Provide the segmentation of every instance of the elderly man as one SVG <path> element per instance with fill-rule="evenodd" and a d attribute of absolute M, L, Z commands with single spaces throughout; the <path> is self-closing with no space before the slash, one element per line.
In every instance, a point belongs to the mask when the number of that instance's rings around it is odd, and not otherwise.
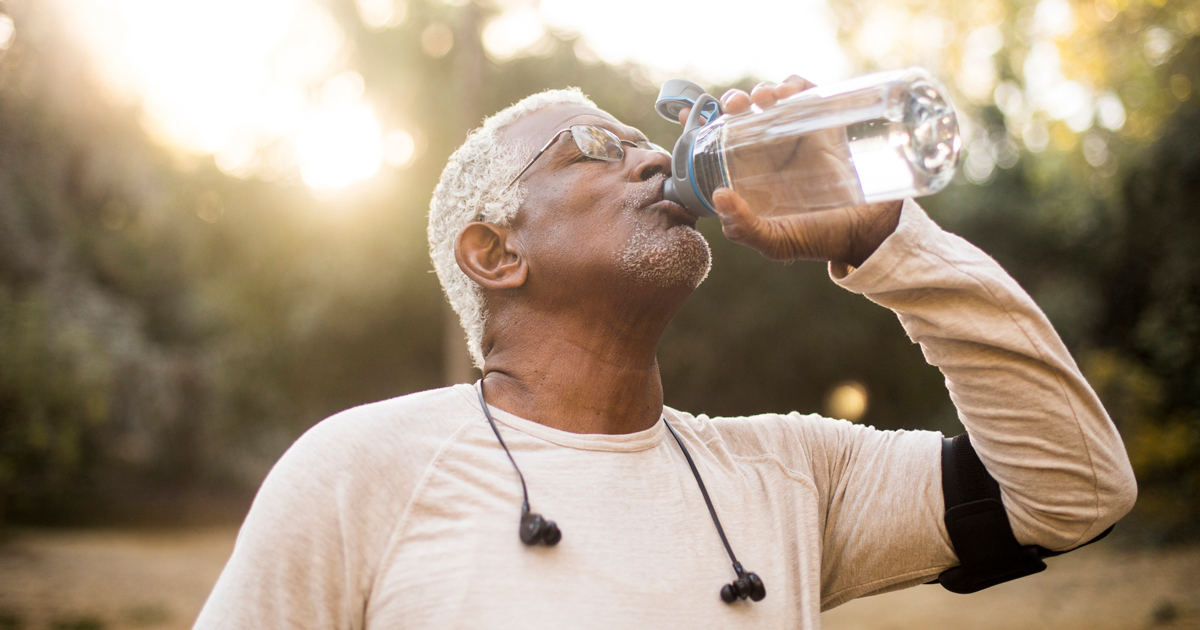
<path fill-rule="evenodd" d="M 198 628 L 410 628 L 819 627 L 819 612 L 854 598 L 928 582 L 959 563 L 944 517 L 942 435 L 928 431 L 893 432 L 797 413 L 739 418 L 698 417 L 665 406 L 655 351 L 666 325 L 710 269 L 710 250 L 687 211 L 661 197 L 670 157 L 575 91 L 551 91 L 529 97 L 487 120 L 450 159 L 431 203 L 429 231 L 432 258 L 448 297 L 460 316 L 483 380 L 358 407 L 317 424 L 288 451 L 265 480 L 239 536 L 235 550 L 197 624 Z M 995 262 L 970 244 L 939 229 L 913 201 L 759 220 L 736 193 L 723 189 L 715 199 L 725 235 L 774 259 L 826 259 L 833 281 L 894 311 L 930 362 L 940 368 L 979 458 L 993 478 L 1016 541 L 1053 550 L 1072 549 L 1096 537 L 1131 508 L 1137 489 L 1118 433 L 1043 314 Z M 797 78 L 722 98 L 730 113 L 767 106 L 807 85 Z"/>

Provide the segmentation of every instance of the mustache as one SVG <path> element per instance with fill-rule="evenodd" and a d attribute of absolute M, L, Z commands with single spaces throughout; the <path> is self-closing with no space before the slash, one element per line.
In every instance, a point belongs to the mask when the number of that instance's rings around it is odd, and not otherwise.
<path fill-rule="evenodd" d="M 668 176 L 665 172 L 658 172 L 643 182 L 638 184 L 629 191 L 623 202 L 624 207 L 629 210 L 638 210 L 663 199 L 663 186 Z"/>

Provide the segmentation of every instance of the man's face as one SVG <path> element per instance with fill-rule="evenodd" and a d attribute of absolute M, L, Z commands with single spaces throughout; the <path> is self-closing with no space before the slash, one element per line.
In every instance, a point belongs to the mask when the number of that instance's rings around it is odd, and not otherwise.
<path fill-rule="evenodd" d="M 586 288 L 608 283 L 691 291 L 707 276 L 712 257 L 707 242 L 694 228 L 696 218 L 677 204 L 662 200 L 662 186 L 670 167 L 670 158 L 659 152 L 625 146 L 625 160 L 609 163 L 582 155 L 569 134 L 563 134 L 519 180 L 527 196 L 513 225 L 535 277 L 554 278 Z M 504 132 L 505 142 L 538 149 L 558 132 L 575 124 L 589 124 L 605 128 L 626 141 L 645 140 L 640 131 L 624 125 L 602 110 L 571 105 L 545 107 L 514 122 Z"/>

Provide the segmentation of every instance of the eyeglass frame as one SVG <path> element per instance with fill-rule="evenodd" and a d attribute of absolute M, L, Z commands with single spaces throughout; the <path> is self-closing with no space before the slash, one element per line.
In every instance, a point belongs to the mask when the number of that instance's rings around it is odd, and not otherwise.
<path fill-rule="evenodd" d="M 570 132 L 576 127 L 588 128 L 598 130 L 616 141 L 621 153 L 618 157 L 614 158 L 603 156 L 592 155 L 585 151 L 573 133 L 572 136 L 579 151 L 586 156 L 591 158 L 609 162 L 622 162 L 625 156 L 624 145 L 650 151 L 657 151 L 670 156 L 670 152 L 662 147 L 647 140 L 633 141 L 622 139 L 610 130 L 597 125 L 585 124 L 576 124 L 556 132 L 546 144 L 542 147 L 516 176 L 512 179 L 505 189 L 510 189 L 520 178 L 524 173 L 528 171 L 540 156 L 546 151 L 566 132 Z"/>

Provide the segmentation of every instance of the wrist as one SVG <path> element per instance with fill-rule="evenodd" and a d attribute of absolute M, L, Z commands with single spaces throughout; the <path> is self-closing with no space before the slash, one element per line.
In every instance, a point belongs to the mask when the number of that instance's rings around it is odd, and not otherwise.
<path fill-rule="evenodd" d="M 860 208 L 859 217 L 852 232 L 847 252 L 833 261 L 857 267 L 862 265 L 895 230 L 899 223 L 903 200 L 898 200 Z"/>

